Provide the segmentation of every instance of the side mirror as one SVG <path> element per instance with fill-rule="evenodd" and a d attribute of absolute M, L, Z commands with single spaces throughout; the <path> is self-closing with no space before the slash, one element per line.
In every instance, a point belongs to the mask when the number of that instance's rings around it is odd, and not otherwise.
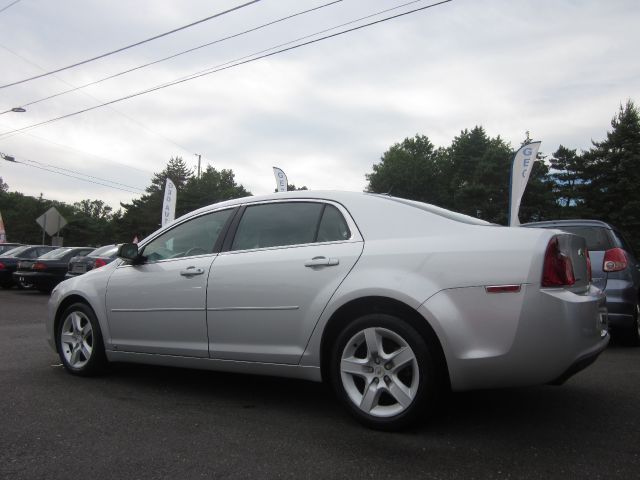
<path fill-rule="evenodd" d="M 139 257 L 139 252 L 137 244 L 128 244 L 126 243 L 121 245 L 118 249 L 117 256 L 123 259 L 135 262 Z"/>

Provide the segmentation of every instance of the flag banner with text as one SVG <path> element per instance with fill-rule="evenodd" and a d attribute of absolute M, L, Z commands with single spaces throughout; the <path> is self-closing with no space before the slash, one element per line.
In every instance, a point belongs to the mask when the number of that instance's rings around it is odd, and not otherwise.
<path fill-rule="evenodd" d="M 277 167 L 273 167 L 273 170 L 277 185 L 277 192 L 283 192 L 287 191 L 288 183 L 287 177 L 285 173 L 281 169 Z"/>
<path fill-rule="evenodd" d="M 163 227 L 175 219 L 175 210 L 176 206 L 177 190 L 173 182 L 167 177 L 165 189 L 163 205 L 162 210 L 162 222 L 161 226 Z"/>
<path fill-rule="evenodd" d="M 0 244 L 3 243 L 5 243 L 7 239 L 6 237 L 6 233 L 2 217 L 1 212 L 0 213 Z"/>
<path fill-rule="evenodd" d="M 512 167 L 510 183 L 509 214 L 509 226 L 519 226 L 519 211 L 523 194 L 527 185 L 533 165 L 536 160 L 537 153 L 541 142 L 532 142 L 521 147 L 514 156 Z"/>

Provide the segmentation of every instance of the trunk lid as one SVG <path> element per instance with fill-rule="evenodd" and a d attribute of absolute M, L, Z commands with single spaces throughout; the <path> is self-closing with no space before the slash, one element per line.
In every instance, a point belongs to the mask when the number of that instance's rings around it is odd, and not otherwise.
<path fill-rule="evenodd" d="M 559 244 L 560 252 L 565 255 L 570 259 L 573 270 L 573 274 L 575 278 L 575 283 L 568 288 L 573 291 L 580 291 L 588 288 L 589 282 L 587 259 L 587 251 L 586 242 L 583 237 L 572 234 L 565 233 L 556 234 Z M 592 270 L 595 262 L 593 257 L 591 257 Z"/>

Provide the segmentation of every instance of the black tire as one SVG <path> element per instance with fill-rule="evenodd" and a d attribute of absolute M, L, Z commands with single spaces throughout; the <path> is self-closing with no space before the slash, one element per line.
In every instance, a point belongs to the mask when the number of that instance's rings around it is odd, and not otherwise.
<path fill-rule="evenodd" d="M 11 281 L 0 282 L 0 287 L 4 289 L 11 289 L 13 286 L 13 282 Z"/>
<path fill-rule="evenodd" d="M 373 429 L 391 431 L 417 425 L 434 410 L 442 388 L 437 376 L 435 357 L 425 340 L 415 328 L 407 322 L 393 315 L 376 313 L 360 317 L 347 325 L 338 336 L 331 352 L 330 367 L 330 378 L 332 386 L 339 399 L 358 421 Z M 381 338 L 382 355 L 370 354 L 367 337 Z M 400 359 L 395 366 L 392 356 L 398 354 L 403 348 L 410 359 L 406 363 Z M 353 364 L 357 370 L 362 363 L 363 373 L 343 372 L 342 359 L 345 358 L 345 368 Z M 403 406 L 398 398 L 403 398 Z M 373 407 L 367 407 L 370 401 Z"/>
<path fill-rule="evenodd" d="M 640 346 L 640 305 L 637 304 L 634 308 L 635 308 L 633 323 L 632 327 L 627 329 L 623 333 L 623 339 L 627 345 L 635 347 Z"/>
<path fill-rule="evenodd" d="M 72 374 L 82 376 L 93 376 L 103 372 L 107 363 L 102 336 L 99 324 L 93 310 L 87 305 L 83 303 L 75 303 L 68 307 L 62 315 L 56 333 L 56 342 L 60 359 L 67 371 Z M 90 325 L 90 333 L 88 333 L 87 325 Z"/>

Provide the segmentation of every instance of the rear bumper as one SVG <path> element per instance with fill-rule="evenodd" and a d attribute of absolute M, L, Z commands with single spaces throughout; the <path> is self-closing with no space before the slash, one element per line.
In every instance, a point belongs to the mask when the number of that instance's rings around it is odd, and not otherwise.
<path fill-rule="evenodd" d="M 54 286 L 64 280 L 64 276 L 56 274 L 47 273 L 43 272 L 14 272 L 13 277 L 14 281 L 18 281 L 18 278 L 22 278 L 26 282 L 31 284 L 37 287 L 49 287 Z"/>
<path fill-rule="evenodd" d="M 630 328 L 634 326 L 635 310 L 638 300 L 638 292 L 636 287 L 630 282 L 622 280 L 610 280 L 607 284 L 605 291 L 607 299 L 607 307 L 609 315 L 609 324 L 613 329 L 620 328 Z"/>
<path fill-rule="evenodd" d="M 553 385 L 561 385 L 574 375 L 583 370 L 595 362 L 599 355 L 606 349 L 608 342 L 599 344 L 590 352 L 584 355 L 577 360 L 560 376 L 550 383 Z"/>
<path fill-rule="evenodd" d="M 0 270 L 0 282 L 3 283 L 9 283 L 13 284 L 12 270 L 8 269 L 4 270 Z"/>
<path fill-rule="evenodd" d="M 458 391 L 476 389 L 513 387 L 543 384 L 566 379 L 587 366 L 605 349 L 609 342 L 606 302 L 603 292 L 592 286 L 584 292 L 576 293 L 563 289 L 540 289 L 539 285 L 524 285 L 520 293 L 487 294 L 483 287 L 462 288 L 440 292 L 422 305 L 419 310 L 435 329 L 445 353 L 452 389 Z"/>

